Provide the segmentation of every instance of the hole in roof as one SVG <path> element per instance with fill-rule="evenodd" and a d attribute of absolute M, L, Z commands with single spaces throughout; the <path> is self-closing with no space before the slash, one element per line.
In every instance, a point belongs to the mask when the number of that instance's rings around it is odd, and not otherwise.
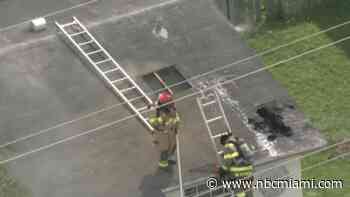
<path fill-rule="evenodd" d="M 167 67 L 151 73 L 145 74 L 147 75 L 142 76 L 143 79 L 150 88 L 154 91 L 156 91 L 164 88 L 164 87 L 157 77 L 157 74 L 174 93 L 175 94 L 183 92 L 189 89 L 191 89 L 191 85 L 187 82 L 185 82 L 186 78 L 177 70 L 176 65 L 172 65 L 172 66 Z M 173 86 L 173 85 L 177 85 L 173 87 L 170 87 Z"/>

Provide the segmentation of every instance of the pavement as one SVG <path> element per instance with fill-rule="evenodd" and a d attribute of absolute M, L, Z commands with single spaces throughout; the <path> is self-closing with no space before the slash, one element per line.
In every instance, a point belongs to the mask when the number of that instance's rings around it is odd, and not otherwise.
<path fill-rule="evenodd" d="M 30 31 L 28 22 L 0 32 L 0 85 L 2 92 L 0 96 L 0 144 L 4 143 L 121 102 L 97 76 L 61 38 L 57 33 L 53 21 L 69 21 L 71 16 L 77 16 L 91 31 L 96 37 L 147 93 L 152 90 L 142 79 L 142 75 L 176 64 L 176 68 L 187 78 L 189 78 L 254 54 L 241 37 L 224 18 L 211 0 L 184 1 L 146 0 L 142 1 L 132 0 L 101 0 L 89 5 L 48 17 L 48 30 L 36 33 Z M 159 171 L 157 167 L 158 153 L 152 145 L 150 136 L 138 119 L 132 118 L 125 121 L 14 161 L 4 164 L 15 177 L 37 197 L 85 196 L 127 196 L 138 197 L 163 196 L 160 190 L 178 184 L 176 165 L 168 172 Z M 188 181 L 209 175 L 215 164 L 215 155 L 197 106 L 194 95 L 176 104 L 183 121 L 181 128 L 181 146 L 184 181 Z M 85 119 L 57 128 L 37 137 L 9 146 L 1 159 L 6 159 L 97 127 L 132 114 L 126 106 L 120 105 Z M 229 95 L 240 102 L 243 109 L 271 98 L 288 96 L 286 90 L 273 80 L 269 73 L 264 72 L 238 81 L 239 94 L 230 92 L 233 88 L 227 87 Z M 19 4 L 19 1 L 1 1 L 0 16 L 0 27 L 2 27 L 41 15 L 51 11 L 86 1 L 60 1 L 36 0 L 31 5 Z M 263 62 L 258 58 L 229 69 L 191 81 L 192 86 L 197 88 L 200 82 L 206 82 L 233 75 L 237 76 L 261 67 Z M 228 104 L 226 108 L 232 126 L 237 133 L 256 144 L 254 134 L 249 134 Z M 280 151 L 284 157 L 320 147 L 326 144 L 316 132 L 311 136 L 313 143 L 291 152 Z M 305 145 L 306 141 L 298 138 L 293 145 Z M 194 89 L 180 92 L 177 97 L 192 93 Z M 3 17 L 10 13 L 13 17 L 7 20 Z M 271 161 L 277 158 L 263 155 Z"/>

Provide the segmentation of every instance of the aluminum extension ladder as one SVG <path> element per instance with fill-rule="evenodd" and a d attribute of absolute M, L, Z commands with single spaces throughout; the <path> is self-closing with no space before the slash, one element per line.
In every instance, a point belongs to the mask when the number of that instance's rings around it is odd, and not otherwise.
<path fill-rule="evenodd" d="M 103 47 L 80 21 L 75 17 L 73 17 L 73 21 L 65 24 L 60 24 L 55 22 L 56 25 L 65 36 L 74 46 L 79 52 L 93 67 L 98 74 L 118 96 L 120 96 L 123 100 L 145 125 L 148 129 L 153 130 L 153 127 L 149 123 L 147 119 L 142 115 L 142 111 L 146 110 L 148 105 L 152 105 L 152 101 L 138 85 Z"/>
<path fill-rule="evenodd" d="M 201 97 L 197 97 L 197 102 L 199 106 L 200 110 L 209 134 L 209 136 L 215 151 L 216 152 L 217 160 L 221 166 L 222 162 L 221 155 L 224 152 L 221 150 L 219 150 L 221 145 L 219 145 L 220 143 L 219 138 L 224 135 L 232 132 L 231 128 L 226 117 L 222 103 L 219 96 L 215 90 L 209 92 L 203 93 L 202 91 L 202 95 Z M 219 121 L 221 121 L 221 126 L 225 127 L 224 128 L 224 129 L 220 131 L 216 131 L 214 130 L 212 125 L 218 122 Z M 209 108 L 212 107 L 216 110 L 216 114 L 212 115 L 209 115 Z"/>

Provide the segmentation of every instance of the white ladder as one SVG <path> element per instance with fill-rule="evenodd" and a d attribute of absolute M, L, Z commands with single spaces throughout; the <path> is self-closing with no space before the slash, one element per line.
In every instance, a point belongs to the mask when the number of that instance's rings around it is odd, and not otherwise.
<path fill-rule="evenodd" d="M 231 128 L 229 124 L 223 108 L 222 103 L 219 96 L 216 92 L 215 90 L 208 93 L 202 93 L 202 97 L 197 97 L 197 102 L 198 104 L 207 129 L 213 146 L 216 153 L 217 159 L 217 160 L 221 165 L 222 163 L 221 154 L 224 152 L 218 148 L 222 145 L 220 145 L 220 140 L 219 142 L 220 137 L 224 135 L 232 132 Z M 224 130 L 218 131 L 214 131 L 212 128 L 214 123 L 219 122 L 217 121 L 221 121 L 221 124 L 224 128 Z M 208 109 L 209 107 L 213 107 L 219 111 L 214 115 L 209 116 Z"/>
<path fill-rule="evenodd" d="M 139 118 L 144 123 L 147 128 L 153 131 L 153 127 L 149 123 L 147 119 L 140 113 L 148 108 L 146 107 L 153 103 L 151 99 L 146 94 L 126 72 L 103 47 L 80 21 L 75 17 L 73 17 L 73 21 L 65 24 L 60 24 L 55 22 L 56 25 L 86 60 L 92 65 L 94 69 L 112 89 L 124 101 Z"/>

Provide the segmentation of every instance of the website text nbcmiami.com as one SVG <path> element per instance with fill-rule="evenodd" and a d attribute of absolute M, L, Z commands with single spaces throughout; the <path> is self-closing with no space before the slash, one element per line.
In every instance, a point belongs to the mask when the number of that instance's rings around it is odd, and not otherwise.
<path fill-rule="evenodd" d="M 301 188 L 310 189 L 342 189 L 344 185 L 344 180 L 320 180 L 316 179 L 300 180 L 290 178 L 286 179 L 281 179 L 275 180 L 269 179 L 247 180 L 249 179 L 243 180 L 235 180 L 223 179 L 219 180 L 213 177 L 207 179 L 206 185 L 210 189 L 221 188 L 231 190 L 235 190 L 237 189 L 242 190 L 257 189 L 261 188 L 272 189 L 286 188 L 295 189 L 303 189 Z"/>

